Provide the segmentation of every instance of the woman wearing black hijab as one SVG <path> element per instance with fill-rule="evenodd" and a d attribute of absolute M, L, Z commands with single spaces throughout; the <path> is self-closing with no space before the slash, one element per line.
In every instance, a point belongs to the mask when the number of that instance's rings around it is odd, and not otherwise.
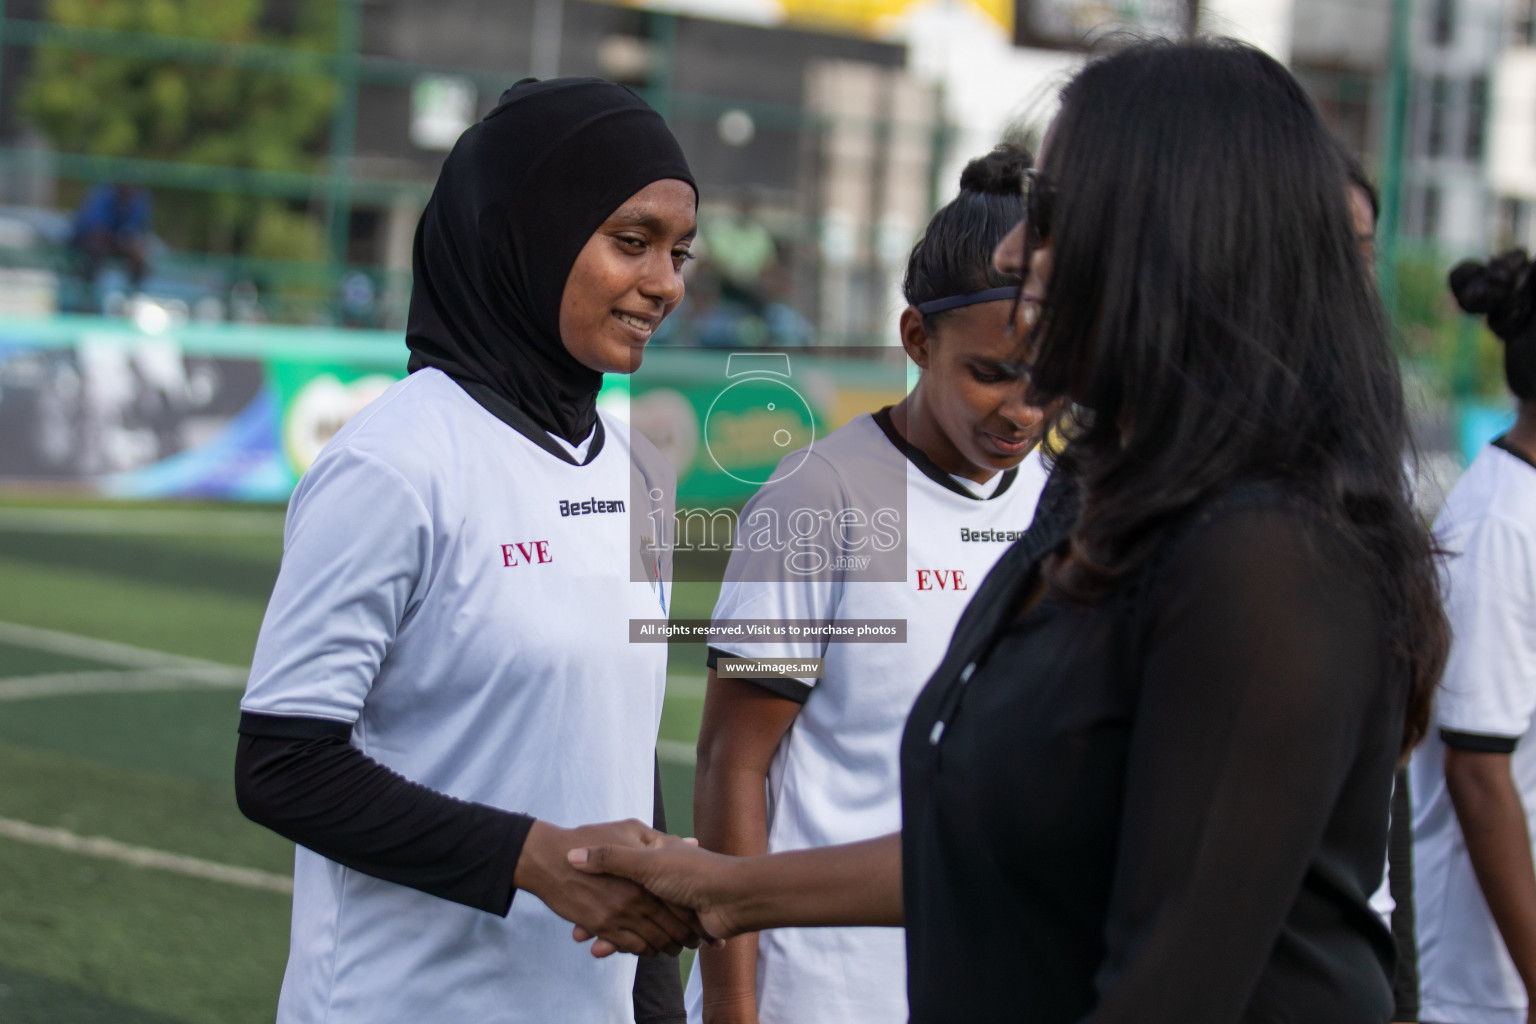
<path fill-rule="evenodd" d="M 682 1019 L 675 962 L 594 959 L 570 944 L 568 919 L 628 952 L 672 954 L 695 938 L 687 917 L 628 883 L 578 874 L 564 860 L 567 849 L 596 842 L 635 843 L 654 833 L 638 820 L 660 815 L 653 754 L 665 679 L 665 645 L 628 645 L 628 619 L 665 614 L 666 571 L 635 544 L 626 509 L 671 488 L 654 450 L 596 410 L 603 372 L 633 372 L 654 329 L 682 298 L 682 266 L 695 229 L 696 189 L 681 151 L 662 119 L 628 90 L 596 79 L 519 82 L 451 151 L 418 229 L 408 332 L 411 374 L 352 420 L 317 458 L 290 502 L 282 568 L 265 618 L 242 710 L 236 791 L 244 813 L 298 843 L 291 950 L 278 1011 L 279 1022 L 649 1022 Z"/>

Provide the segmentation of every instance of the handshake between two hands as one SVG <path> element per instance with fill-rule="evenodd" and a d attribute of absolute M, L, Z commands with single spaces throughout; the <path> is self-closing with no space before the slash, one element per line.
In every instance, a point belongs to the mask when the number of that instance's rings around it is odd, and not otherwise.
<path fill-rule="evenodd" d="M 683 946 L 717 945 L 740 930 L 733 929 L 715 890 L 728 858 L 699 849 L 696 841 L 667 835 L 635 820 L 565 829 L 537 820 L 528 834 L 513 877 L 516 887 L 533 893 L 558 915 L 574 923 L 573 939 L 581 943 L 593 938 L 592 956 L 605 957 L 620 951 L 646 956 L 662 953 L 675 956 Z"/>

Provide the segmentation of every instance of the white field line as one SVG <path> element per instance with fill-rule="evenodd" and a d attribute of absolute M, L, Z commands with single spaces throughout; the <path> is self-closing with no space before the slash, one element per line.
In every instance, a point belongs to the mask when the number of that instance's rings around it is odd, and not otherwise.
<path fill-rule="evenodd" d="M 189 670 L 208 672 L 231 672 L 234 667 L 200 659 L 176 655 L 78 635 L 7 622 L 0 622 L 0 643 L 127 667 Z"/>
<path fill-rule="evenodd" d="M 124 535 L 212 536 L 281 536 L 285 522 L 282 512 L 239 511 L 72 509 L 25 508 L 0 508 L 0 532 Z"/>
<path fill-rule="evenodd" d="M 115 692 L 154 692 L 191 689 L 241 689 L 246 681 L 246 673 L 233 669 L 169 669 L 117 670 L 54 673 L 0 679 L 0 702 L 76 694 L 95 694 Z"/>
<path fill-rule="evenodd" d="M 73 693 L 160 690 L 205 687 L 242 687 L 246 681 L 246 670 L 199 659 L 186 657 L 14 623 L 0 622 L 0 643 L 148 670 L 135 672 L 84 672 L 56 673 L 0 680 L 0 701 Z M 657 745 L 659 760 L 692 767 L 697 758 L 693 745 L 681 741 L 659 740 Z M 675 676 L 671 685 L 675 696 L 693 697 L 694 686 L 676 686 L 680 680 Z"/>
<path fill-rule="evenodd" d="M 132 845 L 105 838 L 81 836 L 63 829 L 39 826 L 7 818 L 0 818 L 0 837 L 61 850 L 71 853 L 114 861 L 138 867 L 166 871 L 182 875 L 253 889 L 291 895 L 294 889 L 291 877 L 255 869 L 235 867 L 191 857 Z"/>

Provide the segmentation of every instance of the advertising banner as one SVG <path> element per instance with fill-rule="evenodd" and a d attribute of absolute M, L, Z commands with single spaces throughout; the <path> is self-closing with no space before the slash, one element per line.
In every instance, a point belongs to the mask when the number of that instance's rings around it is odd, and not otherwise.
<path fill-rule="evenodd" d="M 0 319 L 0 484 L 78 490 L 118 497 L 285 501 L 305 469 L 342 425 L 404 374 L 408 355 L 402 336 L 377 332 L 253 325 L 184 325 L 151 335 L 126 322 L 87 317 Z M 651 438 L 679 471 L 679 500 L 737 506 L 757 489 L 783 457 L 859 414 L 899 400 L 907 385 L 904 353 L 899 349 L 797 350 L 792 369 L 787 354 L 656 348 L 634 378 L 610 376 L 599 403 Z"/>
<path fill-rule="evenodd" d="M 879 37 L 888 33 L 895 24 L 915 11 L 930 5 L 928 0 L 608 0 L 629 7 L 721 20 L 800 27 Z M 958 0 L 962 4 L 994 22 L 1005 32 L 1012 29 L 1014 0 Z"/>
<path fill-rule="evenodd" d="M 406 351 L 399 336 L 368 336 L 355 332 L 250 326 L 192 325 L 151 335 L 125 322 L 85 317 L 0 320 L 0 481 L 72 489 L 128 498 L 187 498 L 284 501 L 316 452 L 346 419 L 403 374 Z"/>

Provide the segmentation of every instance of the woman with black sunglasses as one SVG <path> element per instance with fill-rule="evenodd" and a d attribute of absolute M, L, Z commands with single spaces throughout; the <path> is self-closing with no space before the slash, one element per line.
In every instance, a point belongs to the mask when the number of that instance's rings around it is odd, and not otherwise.
<path fill-rule="evenodd" d="M 1380 305 L 1366 278 L 1345 201 L 1345 168 L 1314 107 L 1285 68 L 1255 49 L 1230 42 L 1145 43 L 1089 64 L 1066 88 L 1031 190 L 1033 218 L 999 247 L 999 267 L 1023 272 L 1035 400 L 1070 399 L 1081 412 L 1032 527 L 974 596 L 945 658 L 910 714 L 902 745 L 903 832 L 840 848 L 733 861 L 660 839 L 647 852 L 604 847 L 572 851 L 573 864 L 618 873 L 699 911 L 711 935 L 790 924 L 905 923 L 913 1024 L 1013 1020 L 1042 1024 L 1386 1023 L 1392 1014 L 1392 936 L 1367 903 L 1380 878 L 1394 766 L 1422 734 L 1448 642 L 1428 536 L 1414 513 L 1400 461 L 1408 437 L 1401 386 Z"/>

